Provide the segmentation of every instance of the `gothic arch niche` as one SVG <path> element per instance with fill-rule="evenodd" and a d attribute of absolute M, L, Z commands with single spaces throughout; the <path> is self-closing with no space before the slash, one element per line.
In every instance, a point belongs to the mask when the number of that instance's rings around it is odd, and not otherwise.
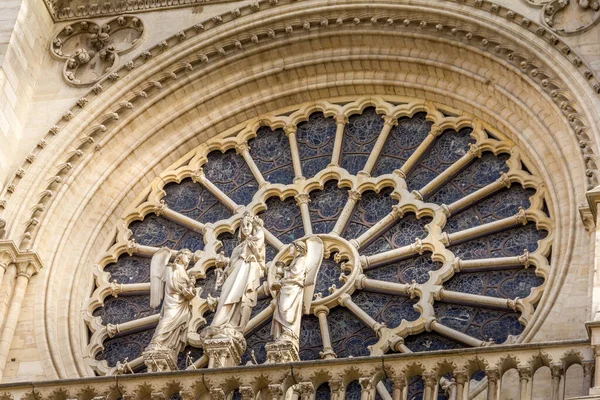
<path fill-rule="evenodd" d="M 327 245 L 325 260 L 318 277 L 311 315 L 304 317 L 300 354 L 302 359 L 375 355 L 397 352 L 438 350 L 520 341 L 530 328 L 551 271 L 549 260 L 555 233 L 549 213 L 552 203 L 534 164 L 510 139 L 490 125 L 451 107 L 413 98 L 368 98 L 320 101 L 307 106 L 289 108 L 260 117 L 205 142 L 158 176 L 117 223 L 115 238 L 97 266 L 95 290 L 87 305 L 87 321 L 91 335 L 87 349 L 89 364 L 99 374 L 113 374 L 126 356 L 133 369 L 144 370 L 140 355 L 149 340 L 159 315 L 148 307 L 148 258 L 162 245 L 175 250 L 186 247 L 198 253 L 193 272 L 204 292 L 194 303 L 187 353 L 180 354 L 180 368 L 205 365 L 197 332 L 212 318 L 207 295 L 218 296 L 213 287 L 215 258 L 219 251 L 229 254 L 236 241 L 235 233 L 244 209 L 262 216 L 267 232 L 267 262 L 285 256 L 286 244 L 309 234 L 319 235 Z M 254 311 L 247 334 L 248 348 L 243 361 L 265 362 L 264 343 L 269 341 L 270 299 L 265 295 Z M 319 318 L 328 320 L 330 337 L 323 339 L 319 326 Z"/>

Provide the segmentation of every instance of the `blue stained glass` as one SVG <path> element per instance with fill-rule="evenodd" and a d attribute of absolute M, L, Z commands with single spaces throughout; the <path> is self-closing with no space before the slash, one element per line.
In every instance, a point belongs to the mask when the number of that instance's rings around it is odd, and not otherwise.
<path fill-rule="evenodd" d="M 537 242 L 545 237 L 547 233 L 545 231 L 537 230 L 534 223 L 529 223 L 526 225 L 511 229 L 448 247 L 456 256 L 466 260 L 488 258 L 493 258 L 515 256 L 522 255 L 525 248 L 530 252 L 535 251 L 538 246 Z"/>
<path fill-rule="evenodd" d="M 302 317 L 299 344 L 300 347 L 299 354 L 301 360 L 311 360 L 320 359 L 320 353 L 323 348 L 318 319 L 315 315 L 305 315 Z"/>
<path fill-rule="evenodd" d="M 444 325 L 478 339 L 485 341 L 492 339 L 497 343 L 504 343 L 509 335 L 518 335 L 522 332 L 524 327 L 518 321 L 519 314 L 512 311 L 500 310 L 496 310 L 443 303 L 434 303 L 434 310 L 439 322 Z"/>
<path fill-rule="evenodd" d="M 369 351 L 367 347 L 376 343 L 378 339 L 373 330 L 365 325 L 346 309 L 342 307 L 331 309 L 331 311 L 328 317 L 332 343 L 335 352 L 339 358 L 351 356 L 365 356 L 369 355 Z"/>
<path fill-rule="evenodd" d="M 409 174 L 407 179 L 407 183 L 409 190 L 417 190 L 423 187 L 459 159 L 466 154 L 469 149 L 469 143 L 473 143 L 476 141 L 470 137 L 471 128 L 464 128 L 459 131 L 446 131 L 437 139 L 417 165 Z"/>
<path fill-rule="evenodd" d="M 96 360 L 106 360 L 110 368 L 115 366 L 118 361 L 122 362 L 126 358 L 131 361 L 140 356 L 149 343 L 155 330 L 153 329 L 107 339 L 104 343 L 104 350 L 96 356 Z"/>
<path fill-rule="evenodd" d="M 333 260 L 333 255 L 328 259 L 324 259 L 319 269 L 317 276 L 315 288 L 315 293 L 321 293 L 323 297 L 329 296 L 328 288 L 335 284 L 339 288 L 341 284 L 339 278 L 342 273 L 342 271 L 338 264 Z"/>
<path fill-rule="evenodd" d="M 431 260 L 431 253 L 425 253 L 422 255 L 415 257 L 389 264 L 366 271 L 365 274 L 368 278 L 399 283 L 410 283 L 414 280 L 419 284 L 425 284 L 430 278 L 429 272 L 441 269 L 442 263 Z"/>
<path fill-rule="evenodd" d="M 351 382 L 346 386 L 345 390 L 345 394 L 344 398 L 347 400 L 360 400 L 361 398 L 361 387 L 358 381 L 357 382 L 356 380 Z"/>
<path fill-rule="evenodd" d="M 352 298 L 353 302 L 357 305 L 376 321 L 385 323 L 387 327 L 394 328 L 401 324 L 401 320 L 414 321 L 421 315 L 414 309 L 414 305 L 417 303 L 418 299 L 412 299 L 405 297 L 361 291 L 353 294 Z"/>
<path fill-rule="evenodd" d="M 407 398 L 409 400 L 422 400 L 424 391 L 424 382 L 421 376 L 413 376 L 408 379 L 407 385 L 407 389 L 408 393 Z"/>
<path fill-rule="evenodd" d="M 185 370 L 189 366 L 189 362 L 186 361 L 188 352 L 190 352 L 189 357 L 192 361 L 192 362 L 197 360 L 202 357 L 203 353 L 202 349 L 190 346 L 186 346 L 183 351 L 179 353 L 177 363 L 179 370 Z"/>
<path fill-rule="evenodd" d="M 112 324 L 121 324 L 133 320 L 149 316 L 160 312 L 160 307 L 154 310 L 150 307 L 149 303 L 150 295 L 142 295 L 140 296 L 133 296 L 107 297 L 104 302 L 104 306 L 99 308 L 94 311 L 93 315 L 101 317 L 103 325 Z"/>
<path fill-rule="evenodd" d="M 417 239 L 423 239 L 428 235 L 425 229 L 425 225 L 431 222 L 432 218 L 428 217 L 417 219 L 415 214 L 407 214 L 393 225 L 384 233 L 365 248 L 362 253 L 366 255 L 370 255 L 379 253 L 412 244 Z"/>
<path fill-rule="evenodd" d="M 110 282 L 115 282 L 128 284 L 133 283 L 138 283 L 149 282 L 150 272 L 150 258 L 146 258 L 134 256 L 130 256 L 126 254 L 120 256 L 117 262 L 107 265 L 103 270 L 110 273 Z"/>
<path fill-rule="evenodd" d="M 331 162 L 336 132 L 336 123 L 334 119 L 325 117 L 322 113 L 312 113 L 307 121 L 301 122 L 297 127 L 296 136 L 303 174 L 307 178 L 312 177 L 327 166 Z"/>
<path fill-rule="evenodd" d="M 251 352 L 254 351 L 254 356 L 259 364 L 263 364 L 266 360 L 266 355 L 265 344 L 272 341 L 271 333 L 271 319 L 269 318 L 264 324 L 248 336 L 246 337 L 247 347 L 246 352 L 243 354 L 241 366 L 253 361 L 252 359 Z"/>
<path fill-rule="evenodd" d="M 320 384 L 315 393 L 315 400 L 329 400 L 331 397 L 331 391 L 329 386 L 327 382 Z"/>
<path fill-rule="evenodd" d="M 483 295 L 510 299 L 527 297 L 530 293 L 531 289 L 543 285 L 543 278 L 536 276 L 533 268 L 531 269 L 509 269 L 493 271 L 471 272 L 462 272 L 454 276 L 444 283 L 444 287 L 448 290 L 458 291 L 466 293 Z"/>
<path fill-rule="evenodd" d="M 263 219 L 265 228 L 268 230 L 284 243 L 289 243 L 304 236 L 304 232 L 300 210 L 292 197 L 288 198 L 283 201 L 273 197 L 266 200 L 267 210 L 260 213 L 259 216 Z"/>
<path fill-rule="evenodd" d="M 291 184 L 294 178 L 294 173 L 289 141 L 282 129 L 273 130 L 268 127 L 262 127 L 258 129 L 256 137 L 248 142 L 250 149 L 250 155 L 261 172 L 265 180 L 272 183 Z"/>
<path fill-rule="evenodd" d="M 168 220 L 152 214 L 147 216 L 143 221 L 137 221 L 133 222 L 129 225 L 129 229 L 133 232 L 133 237 L 138 245 L 142 245 L 158 247 L 166 246 L 176 250 L 187 248 L 193 252 L 204 248 L 203 236 L 199 233 L 192 231 L 187 228 Z"/>
<path fill-rule="evenodd" d="M 392 206 L 397 202 L 390 197 L 393 188 L 384 188 L 378 193 L 371 191 L 364 192 L 354 208 L 347 227 L 344 232 L 343 237 L 347 239 L 351 239 L 356 238 L 366 231 L 378 221 L 384 217 L 392 211 Z"/>
<path fill-rule="evenodd" d="M 329 233 L 333 229 L 338 218 L 348 199 L 348 190 L 338 188 L 336 181 L 329 181 L 324 186 L 324 190 L 317 190 L 310 193 L 310 201 L 308 205 L 313 229 L 313 233 L 317 234 L 322 233 Z"/>
<path fill-rule="evenodd" d="M 525 189 L 518 184 L 514 184 L 509 188 L 505 188 L 484 200 L 466 209 L 458 214 L 452 215 L 447 221 L 444 231 L 450 233 L 459 231 L 512 216 L 516 215 L 519 210 L 519 206 L 526 210 L 530 205 L 529 198 L 535 194 L 535 190 L 531 189 Z"/>
<path fill-rule="evenodd" d="M 426 121 L 426 113 L 420 112 L 411 117 L 399 118 L 398 125 L 392 128 L 380 154 L 380 156 L 374 169 L 373 176 L 378 176 L 389 173 L 400 168 L 426 137 L 431 129 L 432 122 Z"/>
<path fill-rule="evenodd" d="M 215 150 L 207 155 L 207 162 L 203 167 L 206 177 L 238 205 L 245 205 L 251 202 L 254 194 L 258 190 L 258 185 L 249 168 L 241 156 L 232 149 L 224 153 Z"/>
<path fill-rule="evenodd" d="M 428 201 L 440 204 L 450 204 L 492 183 L 498 179 L 502 173 L 508 171 L 508 167 L 506 163 L 509 157 L 508 153 L 497 156 L 490 152 L 485 152 L 482 157 L 477 159 L 447 183 L 443 187 L 427 200 Z"/>
<path fill-rule="evenodd" d="M 467 347 L 466 345 L 445 337 L 433 332 L 423 332 L 418 334 L 409 336 L 404 339 L 406 346 L 414 352 L 456 349 Z"/>
<path fill-rule="evenodd" d="M 363 168 L 374 145 L 383 127 L 384 122 L 381 115 L 377 114 L 373 106 L 364 110 L 362 114 L 351 116 L 344 130 L 344 137 L 342 147 L 341 167 L 346 169 L 351 174 L 356 174 Z"/>
<path fill-rule="evenodd" d="M 171 183 L 163 187 L 166 193 L 164 200 L 169 208 L 182 214 L 203 223 L 213 223 L 220 220 L 229 218 L 232 214 L 230 210 L 224 205 L 218 201 L 216 197 L 200 184 L 194 182 L 190 179 L 185 179 L 179 184 L 175 183 Z"/>

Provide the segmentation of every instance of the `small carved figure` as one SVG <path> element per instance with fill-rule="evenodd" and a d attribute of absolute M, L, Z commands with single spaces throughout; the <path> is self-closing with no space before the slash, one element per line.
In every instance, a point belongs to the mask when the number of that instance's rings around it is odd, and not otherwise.
<path fill-rule="evenodd" d="M 319 237 L 311 237 L 307 239 L 294 241 L 290 246 L 290 253 L 294 258 L 288 266 L 282 263 L 277 263 L 270 275 L 276 277 L 274 282 L 270 284 L 271 291 L 276 294 L 276 307 L 274 312 L 271 333 L 276 342 L 292 342 L 297 352 L 299 343 L 299 338 L 302 314 L 309 314 L 316 283 L 316 277 L 322 261 L 324 252 L 323 243 Z"/>
<path fill-rule="evenodd" d="M 151 278 L 150 307 L 155 308 L 163 302 L 158 325 L 146 351 L 169 351 L 175 356 L 184 349 L 186 344 L 188 324 L 191 316 L 191 302 L 197 294 L 194 278 L 188 275 L 187 269 L 192 257 L 191 251 L 184 249 L 179 251 L 173 263 L 168 262 L 171 255 L 169 248 L 162 248 L 153 256 L 151 264 Z"/>

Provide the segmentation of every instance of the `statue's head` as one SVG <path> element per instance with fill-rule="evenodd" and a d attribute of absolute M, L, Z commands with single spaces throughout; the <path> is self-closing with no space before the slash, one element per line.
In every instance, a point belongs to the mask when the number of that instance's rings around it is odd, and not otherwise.
<path fill-rule="evenodd" d="M 180 250 L 179 250 L 175 257 L 175 263 L 177 263 L 181 264 L 185 266 L 188 266 L 191 260 L 192 260 L 193 254 L 190 250 L 186 249 L 182 249 Z"/>
<path fill-rule="evenodd" d="M 294 241 L 293 241 L 290 248 L 292 257 L 293 256 L 302 256 L 306 255 L 307 251 L 307 246 L 305 242 L 300 240 L 296 240 Z"/>

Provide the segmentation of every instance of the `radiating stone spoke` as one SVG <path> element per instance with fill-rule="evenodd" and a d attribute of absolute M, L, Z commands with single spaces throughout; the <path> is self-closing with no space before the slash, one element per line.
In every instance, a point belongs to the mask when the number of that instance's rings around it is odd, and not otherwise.
<path fill-rule="evenodd" d="M 392 116 L 386 115 L 381 117 L 384 119 L 384 124 L 382 129 L 373 148 L 370 153 L 365 165 L 362 170 L 357 173 L 363 175 L 370 176 L 373 169 L 386 142 L 392 127 L 398 124 L 398 119 Z"/>
<path fill-rule="evenodd" d="M 525 253 L 519 256 L 491 258 L 468 260 L 463 260 L 457 257 L 453 263 L 453 265 L 455 272 L 466 271 L 493 270 L 512 267 L 523 266 L 527 269 L 530 265 L 529 254 L 528 250 Z"/>
<path fill-rule="evenodd" d="M 502 173 L 500 177 L 495 181 L 458 200 L 447 206 L 449 211 L 450 215 L 454 215 L 493 194 L 503 188 L 509 188 L 511 184 L 508 174 Z"/>
<path fill-rule="evenodd" d="M 403 214 L 398 207 L 394 205 L 391 212 L 384 217 L 372 226 L 366 231 L 357 238 L 352 240 L 352 241 L 359 250 L 363 248 L 378 238 L 382 234 L 386 231 L 399 219 L 403 217 Z"/>
<path fill-rule="evenodd" d="M 345 307 L 354 315 L 359 319 L 367 326 L 371 328 L 375 333 L 379 335 L 379 331 L 386 325 L 381 323 L 380 323 L 375 320 L 364 311 L 361 307 L 354 303 L 350 295 L 345 293 L 340 296 L 339 301 L 340 304 Z"/>
<path fill-rule="evenodd" d="M 472 347 L 479 347 L 484 346 L 487 342 L 474 338 L 468 335 L 446 326 L 434 320 L 431 323 L 431 330 L 451 339 L 458 341 Z"/>
<path fill-rule="evenodd" d="M 364 271 L 368 271 L 382 265 L 391 263 L 402 260 L 423 252 L 423 248 L 421 242 L 418 238 L 417 241 L 413 244 L 401 247 L 376 254 L 367 256 L 361 256 L 361 262 Z"/>
<path fill-rule="evenodd" d="M 358 288 L 368 291 L 382 294 L 386 294 L 406 296 L 410 295 L 413 287 L 413 285 L 406 284 L 379 280 L 366 278 L 365 274 L 357 277 L 357 284 Z"/>
<path fill-rule="evenodd" d="M 205 231 L 205 225 L 199 222 L 176 211 L 169 209 L 166 205 L 158 210 L 157 210 L 156 214 L 165 218 L 179 225 L 204 235 Z"/>
<path fill-rule="evenodd" d="M 425 199 L 469 165 L 475 158 L 481 157 L 482 153 L 480 148 L 474 144 L 470 144 L 469 151 L 437 176 L 422 188 L 420 190 L 416 191 L 421 199 Z"/>
<path fill-rule="evenodd" d="M 405 179 L 409 174 L 412 171 L 419 161 L 427 152 L 436 139 L 442 132 L 441 128 L 435 124 L 431 126 L 429 133 L 426 137 L 405 162 L 400 169 L 394 171 Z"/>
<path fill-rule="evenodd" d="M 297 143 L 296 136 L 296 131 L 297 127 L 294 125 L 288 125 L 283 128 L 285 133 L 288 137 L 290 145 L 290 150 L 292 158 L 292 162 L 294 171 L 295 179 L 303 178 L 300 156 Z"/>
<path fill-rule="evenodd" d="M 133 320 L 120 324 L 106 324 L 107 333 L 109 337 L 113 337 L 142 330 L 146 330 L 155 327 L 158 323 L 161 314 L 156 314 Z"/>
<path fill-rule="evenodd" d="M 209 359 L 207 355 L 203 354 L 202 356 L 193 362 L 193 364 L 187 367 L 186 370 L 190 370 L 203 368 L 207 366 L 209 361 Z"/>
<path fill-rule="evenodd" d="M 114 281 L 110 283 L 111 294 L 113 297 L 117 297 L 120 295 L 128 295 L 148 293 L 150 292 L 150 282 L 145 283 L 123 284 Z"/>
<path fill-rule="evenodd" d="M 223 204 L 231 210 L 235 212 L 241 207 L 237 204 L 223 192 L 213 183 L 207 178 L 202 168 L 200 168 L 192 177 L 193 181 L 201 184 L 215 197 Z"/>
<path fill-rule="evenodd" d="M 451 303 L 468 305 L 478 307 L 489 307 L 498 308 L 516 311 L 518 305 L 519 299 L 508 299 L 460 292 L 445 290 L 440 286 L 437 293 L 439 300 Z"/>
<path fill-rule="evenodd" d="M 334 142 L 334 146 L 330 166 L 340 166 L 341 153 L 343 141 L 344 131 L 345 127 L 348 122 L 348 118 L 342 114 L 338 114 L 336 117 L 336 132 Z"/>
<path fill-rule="evenodd" d="M 259 188 L 267 184 L 260 170 L 253 159 L 250 154 L 250 149 L 247 143 L 243 143 L 236 146 L 236 150 L 237 154 L 241 155 L 248 166 L 251 172 L 259 185 Z"/>
<path fill-rule="evenodd" d="M 527 218 L 523 209 L 520 209 L 519 213 L 513 216 L 502 219 L 492 222 L 449 234 L 448 239 L 449 244 L 452 245 L 475 239 L 482 236 L 488 235 L 505 230 L 527 224 Z"/>
<path fill-rule="evenodd" d="M 338 218 L 334 227 L 330 233 L 336 235 L 341 235 L 345 228 L 352 215 L 354 209 L 357 203 L 361 198 L 360 192 L 351 189 L 348 193 L 348 199 Z"/>

